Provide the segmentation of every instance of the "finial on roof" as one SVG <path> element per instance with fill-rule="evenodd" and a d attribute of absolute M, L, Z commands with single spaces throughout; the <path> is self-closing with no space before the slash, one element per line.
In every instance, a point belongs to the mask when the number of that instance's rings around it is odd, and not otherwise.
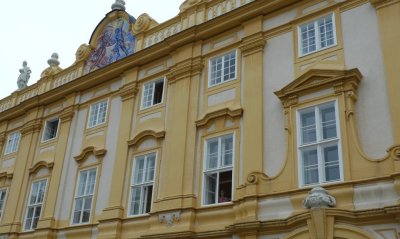
<path fill-rule="evenodd" d="M 41 78 L 54 75 L 63 70 L 59 67 L 60 63 L 58 59 L 59 57 L 57 53 L 54 53 L 50 56 L 52 57 L 46 62 L 49 64 L 49 67 L 44 70 L 41 74 Z"/>
<path fill-rule="evenodd" d="M 58 59 L 59 57 L 57 53 L 53 53 L 51 56 L 51 58 L 46 62 L 48 63 L 50 67 L 59 66 L 60 63 Z"/>
<path fill-rule="evenodd" d="M 115 3 L 112 4 L 111 9 L 114 10 L 120 10 L 125 11 L 126 7 L 125 9 L 125 1 L 123 0 L 116 0 Z"/>
<path fill-rule="evenodd" d="M 19 90 L 21 90 L 27 87 L 27 84 L 30 77 L 31 72 L 32 72 L 28 66 L 27 65 L 27 61 L 23 61 L 23 68 L 19 69 L 20 74 L 18 78 L 17 83 Z"/>

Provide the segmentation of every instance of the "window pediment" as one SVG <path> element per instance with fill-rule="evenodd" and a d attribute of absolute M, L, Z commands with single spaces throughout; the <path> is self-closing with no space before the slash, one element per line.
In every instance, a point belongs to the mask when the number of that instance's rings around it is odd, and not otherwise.
<path fill-rule="evenodd" d="M 312 93 L 321 90 L 330 88 L 334 90 L 335 94 L 348 91 L 356 92 L 359 84 L 362 78 L 362 75 L 358 68 L 347 70 L 334 70 L 316 69 L 312 69 L 302 75 L 278 91 L 274 92 L 282 102 L 284 106 L 292 105 L 297 103 L 298 97 Z"/>

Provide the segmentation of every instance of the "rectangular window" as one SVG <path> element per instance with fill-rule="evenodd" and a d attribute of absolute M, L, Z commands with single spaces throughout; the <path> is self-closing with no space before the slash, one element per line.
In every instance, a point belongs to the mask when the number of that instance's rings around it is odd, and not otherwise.
<path fill-rule="evenodd" d="M 95 187 L 97 168 L 92 168 L 92 169 L 80 171 L 77 185 L 75 195 L 73 214 L 73 218 L 72 223 L 77 224 L 89 223 L 90 219 L 93 198 Z"/>
<path fill-rule="evenodd" d="M 43 180 L 32 183 L 31 191 L 30 194 L 27 208 L 25 221 L 24 225 L 24 229 L 25 231 L 34 230 L 37 226 L 38 221 L 41 214 L 42 209 L 44 200 L 45 192 L 47 183 L 47 179 L 46 179 L 44 180 Z"/>
<path fill-rule="evenodd" d="M 6 194 L 7 190 L 5 189 L 1 189 L 0 192 L 0 218 L 2 218 L 5 204 Z"/>
<path fill-rule="evenodd" d="M 108 104 L 108 100 L 105 100 L 98 103 L 92 104 L 90 107 L 89 119 L 88 124 L 88 128 L 91 128 L 101 124 L 105 123 L 106 119 L 107 110 Z"/>
<path fill-rule="evenodd" d="M 160 79 L 144 84 L 143 88 L 141 109 L 145 109 L 157 104 L 161 103 L 163 98 L 164 82 L 164 77 Z"/>
<path fill-rule="evenodd" d="M 156 157 L 156 153 L 149 154 L 137 157 L 135 159 L 132 178 L 131 183 L 131 189 L 129 211 L 129 216 L 138 215 L 149 213 L 151 208 L 153 191 L 154 184 L 154 180 Z"/>
<path fill-rule="evenodd" d="M 57 137 L 58 129 L 60 120 L 58 119 L 60 118 L 55 118 L 57 119 L 54 119 L 46 121 L 45 127 L 43 135 L 43 137 L 42 141 L 48 141 Z"/>
<path fill-rule="evenodd" d="M 233 134 L 207 139 L 206 143 L 203 184 L 203 204 L 208 205 L 232 201 L 232 182 L 233 174 L 232 176 L 234 159 L 233 143 Z"/>
<path fill-rule="evenodd" d="M 221 56 L 213 57 L 215 58 L 210 59 L 209 66 L 210 71 L 209 78 L 209 87 L 220 84 L 224 82 L 236 79 L 236 51 L 232 51 Z"/>
<path fill-rule="evenodd" d="M 341 180 L 341 169 L 340 150 L 338 128 L 338 119 L 335 102 L 332 102 L 316 106 L 303 109 L 298 112 L 299 120 L 298 135 L 299 133 L 299 142 L 298 146 L 299 150 L 299 157 L 301 160 L 301 173 L 300 171 L 302 185 L 306 185 L 337 181 Z"/>
<path fill-rule="evenodd" d="M 20 132 L 14 132 L 8 136 L 8 138 L 5 150 L 5 154 L 10 154 L 16 152 L 18 149 L 21 136 Z"/>
<path fill-rule="evenodd" d="M 328 15 L 311 22 L 301 25 L 298 30 L 299 40 L 299 55 L 302 56 L 331 47 L 332 46 L 336 45 L 336 37 L 335 24 L 334 13 Z"/>

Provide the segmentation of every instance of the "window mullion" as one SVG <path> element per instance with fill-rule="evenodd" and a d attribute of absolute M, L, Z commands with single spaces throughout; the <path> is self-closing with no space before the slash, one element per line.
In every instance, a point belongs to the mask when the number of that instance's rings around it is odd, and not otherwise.
<path fill-rule="evenodd" d="M 218 203 L 219 199 L 219 186 L 220 178 L 219 180 L 220 172 L 217 172 L 216 188 L 216 190 L 215 194 L 216 192 L 215 201 L 214 203 Z"/>
<path fill-rule="evenodd" d="M 321 49 L 321 45 L 320 32 L 318 24 L 318 20 L 314 22 L 315 34 L 316 47 L 316 51 L 319 51 L 317 50 Z"/>

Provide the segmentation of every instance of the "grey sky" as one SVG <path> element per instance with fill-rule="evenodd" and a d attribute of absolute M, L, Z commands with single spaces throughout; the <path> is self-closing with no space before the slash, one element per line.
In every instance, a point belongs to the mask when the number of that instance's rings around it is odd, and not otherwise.
<path fill-rule="evenodd" d="M 19 75 L 19 70 L 22 66 L 22 62 L 26 60 L 32 72 L 28 85 L 35 83 L 40 77 L 41 72 L 48 67 L 47 62 L 53 52 L 59 53 L 60 67 L 65 68 L 71 65 L 75 59 L 75 52 L 82 43 L 88 43 L 91 35 L 97 25 L 111 9 L 111 5 L 116 0 L 17 0 L 15 1 L 2 1 L 0 19 L 2 23 L 2 28 L 0 40 L 0 75 L 1 79 L 0 92 L 0 99 L 5 98 L 18 88 L 16 83 Z M 127 12 L 136 18 L 143 13 L 147 13 L 153 18 L 160 23 L 176 16 L 179 12 L 179 7 L 183 0 L 125 0 Z"/>

